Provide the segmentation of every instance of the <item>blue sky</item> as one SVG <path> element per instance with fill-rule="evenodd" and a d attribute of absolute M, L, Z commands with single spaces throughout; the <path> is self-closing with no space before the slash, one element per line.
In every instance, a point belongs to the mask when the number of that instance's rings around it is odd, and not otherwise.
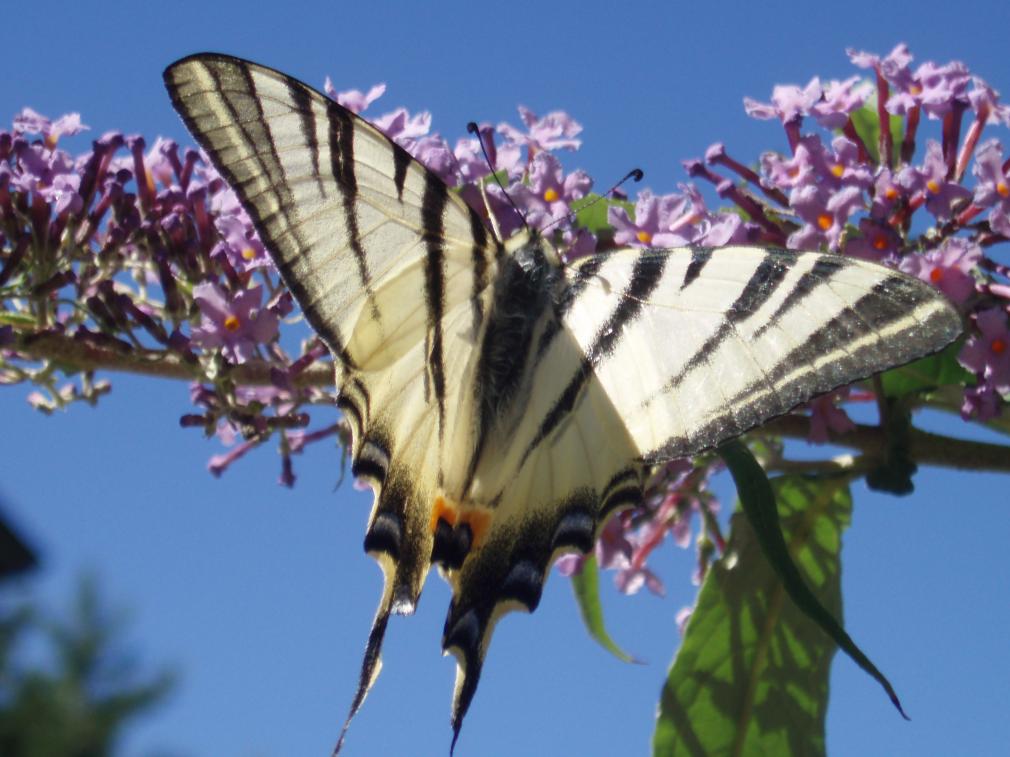
<path fill-rule="evenodd" d="M 1005 37 L 1010 11 L 1003 2 L 917 3 L 914 12 L 895 4 L 856 0 L 833 8 L 802 3 L 639 3 L 619 10 L 611 3 L 509 3 L 507 16 L 489 3 L 294 3 L 267 17 L 243 3 L 175 2 L 170 13 L 151 4 L 53 2 L 9 10 L 0 118 L 9 119 L 26 104 L 50 116 L 77 110 L 96 136 L 110 129 L 189 141 L 161 86 L 161 70 L 176 58 L 205 49 L 253 58 L 320 86 L 328 73 L 339 89 L 389 84 L 374 111 L 431 109 L 436 129 L 454 141 L 468 120 L 518 121 L 514 106 L 566 110 L 584 125 L 584 148 L 566 164 L 587 169 L 602 187 L 640 165 L 654 191 L 669 192 L 685 177 L 678 163 L 719 139 L 746 160 L 785 143 L 779 126 L 745 117 L 741 97 L 766 100 L 774 84 L 849 76 L 846 46 L 885 53 L 904 40 L 919 60 L 960 58 L 997 88 L 1010 93 Z M 47 419 L 28 408 L 21 388 L 0 389 L 0 501 L 43 554 L 44 568 L 34 581 L 50 606 L 65 606 L 81 571 L 95 572 L 111 602 L 130 607 L 129 641 L 141 660 L 176 664 L 183 678 L 171 700 L 129 734 L 123 754 L 271 756 L 327 754 L 346 712 L 380 588 L 380 573 L 360 547 L 370 496 L 337 483 L 339 456 L 319 445 L 297 461 L 299 482 L 292 492 L 275 485 L 279 461 L 263 449 L 216 481 L 204 469 L 217 444 L 177 425 L 189 406 L 185 384 L 114 376 L 114 391 L 96 410 L 82 406 Z M 845 537 L 844 581 L 847 628 L 898 688 L 913 721 L 901 721 L 873 682 L 846 659 L 835 660 L 828 728 L 832 754 L 1002 754 L 1010 740 L 1004 704 L 1010 696 L 1008 651 L 1007 478 L 924 469 L 908 499 L 882 498 L 857 485 L 854 524 Z M 678 640 L 673 615 L 693 598 L 691 553 L 667 547 L 654 560 L 669 589 L 666 599 L 604 592 L 613 635 L 648 665 L 624 666 L 591 642 L 582 627 L 566 580 L 555 574 L 534 617 L 514 615 L 500 625 L 459 745 L 458 755 L 643 754 L 648 746 L 659 689 Z M 383 673 L 349 734 L 346 754 L 445 754 L 449 741 L 448 712 L 455 665 L 438 654 L 448 589 L 433 577 L 413 618 L 394 619 L 386 641 Z M 948 432 L 987 438 L 956 421 L 933 417 L 926 424 Z"/>

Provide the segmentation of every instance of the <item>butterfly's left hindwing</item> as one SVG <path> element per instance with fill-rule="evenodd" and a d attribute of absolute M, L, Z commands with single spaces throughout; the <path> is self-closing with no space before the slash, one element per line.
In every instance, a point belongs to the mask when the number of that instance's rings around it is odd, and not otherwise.
<path fill-rule="evenodd" d="M 639 502 L 648 465 L 705 450 L 821 393 L 940 349 L 960 334 L 960 318 L 950 305 L 925 284 L 898 272 L 838 256 L 745 248 L 616 251 L 565 267 L 540 239 L 521 237 L 500 245 L 487 233 L 479 217 L 438 179 L 377 129 L 299 81 L 253 63 L 217 54 L 186 57 L 166 70 L 164 78 L 177 110 L 237 194 L 306 317 L 334 353 L 340 406 L 352 430 L 352 471 L 376 492 L 364 547 L 381 565 L 386 583 L 369 638 L 351 717 L 378 674 L 381 644 L 390 614 L 412 612 L 431 564 L 438 565 L 453 589 L 442 643 L 459 661 L 452 722 L 455 740 L 475 689 L 493 628 L 503 611 L 536 608 L 550 563 L 564 551 L 590 551 L 608 514 Z"/>

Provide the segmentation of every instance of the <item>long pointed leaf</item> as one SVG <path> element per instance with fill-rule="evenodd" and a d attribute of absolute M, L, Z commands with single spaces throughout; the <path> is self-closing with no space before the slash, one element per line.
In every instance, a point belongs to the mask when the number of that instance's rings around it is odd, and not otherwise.
<path fill-rule="evenodd" d="M 781 581 L 763 554 L 757 536 L 743 513 L 734 514 L 727 555 L 709 570 L 680 649 L 663 689 L 653 746 L 656 757 L 675 755 L 774 755 L 804 757 L 823 754 L 829 671 L 835 645 L 788 597 Z M 787 548 L 793 559 L 801 565 L 820 602 L 836 615 L 840 615 L 840 536 L 850 519 L 851 497 L 843 484 L 814 484 L 798 479 L 779 479 L 776 484 Z"/>
<path fill-rule="evenodd" d="M 888 680 L 854 642 L 840 624 L 811 591 L 791 558 L 780 527 L 775 495 L 767 476 L 745 445 L 737 439 L 720 447 L 719 452 L 727 464 L 734 479 L 742 506 L 754 529 L 765 556 L 781 580 L 791 599 L 833 639 L 846 654 L 881 685 L 901 715 L 908 719 L 892 686 Z"/>
<path fill-rule="evenodd" d="M 580 609 L 583 621 L 591 637 L 615 656 L 625 662 L 639 662 L 634 657 L 620 648 L 612 638 L 606 629 L 599 594 L 599 574 L 595 557 L 591 552 L 585 559 L 579 572 L 570 577 L 574 593 Z"/>

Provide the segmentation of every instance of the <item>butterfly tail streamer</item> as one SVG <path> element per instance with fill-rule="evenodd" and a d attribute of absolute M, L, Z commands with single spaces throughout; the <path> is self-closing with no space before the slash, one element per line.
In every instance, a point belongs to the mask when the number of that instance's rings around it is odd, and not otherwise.
<path fill-rule="evenodd" d="M 746 446 L 737 439 L 721 445 L 718 451 L 727 464 L 736 485 L 742 506 L 757 536 L 763 552 L 781 581 L 788 595 L 803 612 L 821 627 L 856 664 L 880 684 L 902 717 L 909 720 L 891 683 L 856 644 L 834 617 L 813 594 L 790 555 L 780 526 L 774 492 L 764 471 Z"/>
<path fill-rule="evenodd" d="M 368 693 L 378 677 L 382 667 L 381 649 L 393 604 L 392 582 L 387 579 L 385 588 L 368 636 L 357 687 L 352 703 L 336 744 L 332 752 L 332 757 L 337 757 L 341 750 L 348 730 L 352 721 L 364 702 Z"/>

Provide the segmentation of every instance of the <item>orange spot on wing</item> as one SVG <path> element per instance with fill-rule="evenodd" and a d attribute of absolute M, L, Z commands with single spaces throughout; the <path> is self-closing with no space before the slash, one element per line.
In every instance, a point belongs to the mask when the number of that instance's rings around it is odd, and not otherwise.
<path fill-rule="evenodd" d="M 433 534 L 440 519 L 447 522 L 451 528 L 455 526 L 459 515 L 457 508 L 451 503 L 446 500 L 443 496 L 440 495 L 435 498 L 430 521 L 430 529 Z"/>

